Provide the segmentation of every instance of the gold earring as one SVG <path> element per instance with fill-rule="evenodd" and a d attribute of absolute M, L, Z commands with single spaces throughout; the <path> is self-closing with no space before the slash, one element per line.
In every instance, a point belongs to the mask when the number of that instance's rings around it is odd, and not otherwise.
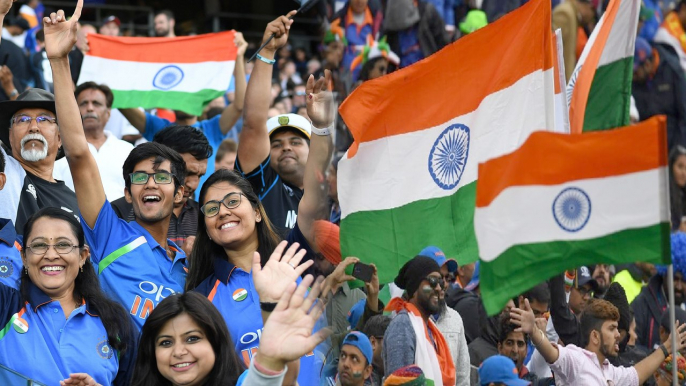
<path fill-rule="evenodd" d="M 82 265 L 80 268 L 81 273 L 83 273 L 84 272 L 83 267 Z"/>

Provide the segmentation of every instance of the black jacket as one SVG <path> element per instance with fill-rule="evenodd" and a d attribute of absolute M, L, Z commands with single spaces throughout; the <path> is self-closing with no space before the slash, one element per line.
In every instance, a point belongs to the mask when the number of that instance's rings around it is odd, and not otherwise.
<path fill-rule="evenodd" d="M 550 278 L 549 284 L 551 299 L 550 312 L 554 327 L 560 339 L 566 345 L 573 344 L 579 347 L 584 347 L 581 337 L 579 322 L 578 318 L 570 309 L 566 297 L 564 285 L 564 274 Z"/>
<path fill-rule="evenodd" d="M 497 347 L 500 333 L 499 322 L 500 314 L 487 319 L 487 322 L 483 326 L 482 332 L 481 336 L 468 345 L 470 360 L 471 365 L 478 367 L 485 359 L 498 354 Z"/>
<path fill-rule="evenodd" d="M 463 320 L 465 332 L 465 337 L 468 344 L 477 339 L 481 334 L 481 325 L 484 325 L 486 321 L 486 316 L 483 310 L 481 299 L 475 294 L 456 286 L 448 289 L 446 296 L 446 302 L 447 306 L 453 308 L 459 313 Z"/>
<path fill-rule="evenodd" d="M 640 293 L 631 304 L 635 316 L 636 324 L 637 344 L 651 351 L 655 344 L 660 344 L 659 328 L 662 315 L 667 306 L 667 299 L 663 292 L 663 277 L 657 273 L 649 281 L 648 285 L 642 289 Z"/>

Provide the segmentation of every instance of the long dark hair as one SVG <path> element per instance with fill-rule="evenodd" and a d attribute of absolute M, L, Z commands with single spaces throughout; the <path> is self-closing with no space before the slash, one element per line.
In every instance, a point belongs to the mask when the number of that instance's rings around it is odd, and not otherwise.
<path fill-rule="evenodd" d="M 157 366 L 155 352 L 157 336 L 164 325 L 179 315 L 186 314 L 202 329 L 215 354 L 215 363 L 204 386 L 235 385 L 239 377 L 245 369 L 243 362 L 239 359 L 225 321 L 222 316 L 213 304 L 201 294 L 194 292 L 187 292 L 183 294 L 170 295 L 157 305 L 147 319 L 142 329 L 136 362 L 132 379 L 131 386 L 150 386 L 171 385 L 171 382 L 162 376 Z"/>
<path fill-rule="evenodd" d="M 359 73 L 358 80 L 362 81 L 366 81 L 370 80 L 370 73 L 375 66 L 376 62 L 383 60 L 387 60 L 382 56 L 380 56 L 367 61 L 363 66 Z"/>
<path fill-rule="evenodd" d="M 680 187 L 675 183 L 673 167 L 679 157 L 686 154 L 686 148 L 679 145 L 677 145 L 669 152 L 669 182 L 672 229 L 675 230 L 679 228 L 681 222 L 681 218 L 685 215 L 684 210 L 684 200 L 686 196 L 686 187 Z"/>
<path fill-rule="evenodd" d="M 84 300 L 96 309 L 106 331 L 109 345 L 121 353 L 126 351 L 128 343 L 132 341 L 132 325 L 127 312 L 120 304 L 108 298 L 106 294 L 101 290 L 100 283 L 89 257 L 83 265 L 83 270 L 76 275 L 73 295 L 77 305 Z M 38 219 L 45 217 L 67 222 L 71 228 L 78 241 L 79 253 L 85 246 L 85 238 L 83 229 L 72 213 L 65 212 L 62 208 L 48 207 L 40 210 L 30 217 L 24 226 L 25 244 L 29 239 L 33 226 Z M 23 269 L 21 277 L 20 292 L 24 302 L 29 302 L 29 289 L 32 282 L 27 272 Z M 26 259 L 27 248 L 23 248 L 22 253 Z"/>
<path fill-rule="evenodd" d="M 212 174 L 203 185 L 199 197 L 200 206 L 204 204 L 208 189 L 218 183 L 225 182 L 235 186 L 242 192 L 249 201 L 252 207 L 258 211 L 263 221 L 255 223 L 258 240 L 258 251 L 264 266 L 281 239 L 276 233 L 261 203 L 252 188 L 251 184 L 236 171 L 221 169 Z M 195 289 L 199 284 L 214 272 L 213 258 L 227 255 L 222 247 L 210 239 L 206 228 L 204 215 L 199 215 L 196 239 L 190 256 L 189 271 L 186 283 L 186 292 Z"/>

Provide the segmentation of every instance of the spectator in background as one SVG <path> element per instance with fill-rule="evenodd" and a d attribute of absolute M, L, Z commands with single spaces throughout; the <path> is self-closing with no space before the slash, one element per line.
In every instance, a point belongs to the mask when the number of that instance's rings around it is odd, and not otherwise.
<path fill-rule="evenodd" d="M 22 240 L 17 233 L 13 223 L 10 219 L 0 217 L 0 257 L 0 283 L 10 288 L 19 289 L 19 280 L 22 273 L 23 265 L 21 257 L 21 244 Z M 5 156 L 3 152 L 0 152 L 0 192 L 4 187 L 6 182 L 5 167 Z"/>
<path fill-rule="evenodd" d="M 28 22 L 31 29 L 38 27 L 42 18 L 42 13 L 43 7 L 39 0 L 29 0 L 19 8 L 19 12 L 20 16 Z"/>
<path fill-rule="evenodd" d="M 487 359 L 478 370 L 479 378 L 481 386 L 527 386 L 533 384 L 530 382 L 525 380 L 519 379 L 516 364 L 509 358 L 502 355 L 497 355 Z"/>
<path fill-rule="evenodd" d="M 686 34 L 684 27 L 686 24 L 686 1 L 680 0 L 675 9 L 668 13 L 663 23 L 657 28 L 650 24 L 647 25 L 656 29 L 656 31 L 651 28 L 654 38 L 652 39 L 646 37 L 645 40 L 673 48 L 671 50 L 678 58 L 682 70 L 686 71 Z M 655 11 L 655 17 L 658 17 L 658 11 Z M 659 9 L 659 7 L 655 4 L 652 5 Z M 650 30 L 645 32 L 648 36 Z M 647 27 L 644 27 L 643 33 Z M 642 33 L 640 36 L 644 37 Z M 650 20 L 656 20 L 654 18 Z"/>
<path fill-rule="evenodd" d="M 602 298 L 609 288 L 615 274 L 615 269 L 614 265 L 602 264 L 598 264 L 592 267 L 592 276 L 598 285 L 597 289 L 594 293 L 594 297 L 598 298 Z M 686 169 L 686 162 L 685 167 Z"/>
<path fill-rule="evenodd" d="M 552 30 L 561 29 L 562 33 L 564 63 L 567 82 L 570 80 L 576 66 L 577 58 L 576 52 L 577 48 L 577 39 L 579 32 L 579 28 L 582 28 L 594 20 L 595 12 L 590 0 L 566 0 L 555 7 L 552 13 Z"/>
<path fill-rule="evenodd" d="M 389 67 L 391 63 L 397 67 L 400 63 L 400 59 L 390 48 L 386 41 L 386 37 L 381 38 L 378 42 L 369 37 L 368 41 L 357 57 L 353 61 L 351 65 L 351 70 L 361 66 L 359 73 L 359 78 L 356 86 L 366 81 L 378 78 L 385 75 L 389 72 Z"/>
<path fill-rule="evenodd" d="M 667 116 L 667 133 L 669 150 L 678 145 L 686 146 L 686 81 L 683 69 L 678 64 L 675 56 L 668 53 L 668 47 L 658 44 L 653 47 L 642 38 L 637 38 L 635 43 L 634 72 L 632 86 L 632 93 L 642 121 L 660 113 Z"/>
<path fill-rule="evenodd" d="M 111 15 L 103 20 L 103 22 L 99 30 L 99 33 L 106 36 L 111 36 L 116 37 L 120 35 L 120 30 L 121 22 L 119 18 L 113 15 Z"/>
<path fill-rule="evenodd" d="M 444 385 L 454 385 L 456 381 L 456 369 L 446 340 L 433 321 L 430 316 L 439 312 L 439 297 L 444 282 L 441 276 L 439 266 L 432 258 L 417 256 L 402 266 L 394 282 L 399 288 L 404 289 L 407 295 L 408 301 L 398 298 L 393 298 L 387 308 L 397 312 L 387 330 L 383 341 L 384 371 L 387 376 L 402 367 L 414 364 L 422 368 L 428 379 L 442 379 Z"/>
<path fill-rule="evenodd" d="M 643 263 L 639 262 L 634 264 L 620 265 L 619 271 L 615 276 L 613 280 L 621 285 L 625 291 L 629 303 L 632 303 L 634 299 L 638 296 L 642 289 L 653 275 L 657 272 L 655 266 L 649 263 Z"/>
<path fill-rule="evenodd" d="M 114 97 L 109 87 L 105 85 L 100 85 L 93 82 L 86 82 L 76 87 L 75 94 L 76 100 L 78 105 L 89 150 L 95 159 L 97 164 L 101 181 L 108 201 L 112 202 L 124 196 L 125 182 L 121 172 L 125 161 L 133 148 L 131 144 L 120 139 L 105 129 L 110 116 L 110 112 Z M 74 183 L 67 159 L 63 158 L 55 163 L 53 174 L 55 179 L 64 181 L 68 187 L 74 190 Z"/>
<path fill-rule="evenodd" d="M 384 375 L 384 368 L 382 351 L 383 345 L 383 337 L 391 321 L 391 317 L 384 315 L 374 315 L 364 324 L 362 331 L 369 339 L 372 347 L 373 355 L 371 365 L 372 363 L 372 373 L 368 382 L 365 383 L 366 386 L 381 386 Z"/>
<path fill-rule="evenodd" d="M 173 12 L 170 10 L 166 9 L 156 13 L 154 19 L 154 28 L 156 37 L 169 37 L 171 38 L 176 37 L 174 30 L 175 26 L 175 18 Z"/>
<path fill-rule="evenodd" d="M 645 17 L 643 27 L 639 29 L 639 34 L 638 36 L 648 41 L 653 41 L 663 21 L 663 11 L 661 8 L 661 1 L 657 0 L 642 0 L 642 8 L 645 7 L 646 11 L 642 11 Z M 676 9 L 681 8 L 680 4 L 676 4 Z"/>
<path fill-rule="evenodd" d="M 528 335 L 520 331 L 516 331 L 518 327 L 510 322 L 509 315 L 505 315 L 500 320 L 500 333 L 497 346 L 498 354 L 500 354 L 493 357 L 506 356 L 514 362 L 516 371 L 518 378 L 530 382 L 535 386 L 539 385 L 539 380 L 537 376 L 529 371 L 524 364 L 528 349 L 527 349 L 530 339 Z M 483 362 L 483 366 L 488 366 L 490 357 Z"/>
<path fill-rule="evenodd" d="M 446 302 L 448 306 L 456 310 L 463 318 L 465 330 L 465 339 L 469 345 L 481 335 L 481 326 L 486 325 L 486 316 L 482 306 L 481 299 L 478 294 L 459 285 L 448 287 Z M 458 267 L 458 273 L 457 282 L 463 283 L 467 278 L 462 273 L 467 274 L 471 265 L 472 269 L 472 278 L 465 283 L 465 287 L 470 284 L 473 285 L 469 287 L 473 289 L 477 288 L 478 279 L 472 282 L 473 277 L 478 275 L 478 268 L 479 262 Z"/>
<path fill-rule="evenodd" d="M 485 12 L 490 22 L 494 22 L 504 15 L 514 10 L 524 4 L 527 0 L 483 0 L 481 5 L 481 9 Z"/>
<path fill-rule="evenodd" d="M 17 90 L 19 94 L 26 90 L 32 79 L 32 77 L 28 63 L 28 58 L 24 50 L 10 40 L 3 38 L 2 44 L 0 44 L 0 62 L 10 70 L 13 78 L 12 82 Z M 10 95 L 6 93 L 5 88 L 0 88 L 0 102 L 3 101 L 10 100 Z M 11 92 L 14 90 L 7 90 Z M 16 97 L 17 95 L 12 96 Z"/>
<path fill-rule="evenodd" d="M 306 86 L 303 84 L 296 84 L 293 90 L 293 96 L 292 101 L 293 107 L 291 113 L 296 113 L 299 108 L 306 106 Z"/>
<path fill-rule="evenodd" d="M 19 94 L 18 88 L 22 88 L 21 84 L 17 81 L 15 81 L 13 74 L 9 67 L 5 65 L 0 66 L 0 84 L 9 101 L 16 100 Z"/>
<path fill-rule="evenodd" d="M 342 29 L 347 42 L 343 57 L 342 68 L 346 70 L 352 66 L 350 66 L 358 51 L 367 44 L 368 36 L 371 36 L 373 40 L 379 33 L 383 19 L 383 13 L 380 6 L 377 1 L 361 0 L 350 0 L 334 17 L 331 26 L 331 30 Z"/>
<path fill-rule="evenodd" d="M 667 307 L 662 314 L 660 322 L 659 334 L 660 338 L 660 342 L 664 343 L 668 339 L 670 334 L 672 330 L 671 325 L 671 319 L 669 313 L 669 308 Z M 681 324 L 686 323 L 686 311 L 679 307 L 675 307 L 675 321 Z M 680 352 L 684 355 L 684 349 Z"/>
<path fill-rule="evenodd" d="M 234 42 L 237 49 L 237 55 L 235 63 L 234 74 L 236 81 L 236 92 L 235 101 L 226 107 L 221 115 L 207 120 L 200 120 L 196 117 L 181 111 L 175 111 L 176 119 L 175 125 L 185 125 L 195 127 L 204 133 L 213 149 L 217 149 L 223 140 L 229 138 L 238 141 L 238 130 L 232 130 L 242 114 L 246 88 L 245 64 L 244 55 L 248 45 L 240 32 L 236 32 Z M 171 122 L 135 108 L 119 109 L 124 116 L 148 141 L 153 140 L 156 133 L 169 126 Z M 214 171 L 214 152 L 208 160 L 206 175 L 200 181 L 201 186 Z"/>
<path fill-rule="evenodd" d="M 342 342 L 338 364 L 338 383 L 342 386 L 362 386 L 366 384 L 366 380 L 371 376 L 373 368 L 372 366 L 373 350 L 369 338 L 363 333 L 357 331 L 353 331 L 346 335 Z"/>
<path fill-rule="evenodd" d="M 619 284 L 613 283 L 608 289 L 604 299 L 616 307 L 619 313 L 619 319 L 617 322 L 617 330 L 619 331 L 618 346 L 618 356 L 609 359 L 612 365 L 629 367 L 634 365 L 646 357 L 646 353 L 642 347 L 637 348 L 635 344 L 635 329 L 634 317 L 628 302 L 624 291 Z M 634 326 L 634 330 L 632 333 L 632 323 Z"/>
<path fill-rule="evenodd" d="M 422 2 L 415 2 L 411 0 L 388 0 L 384 17 L 383 34 L 388 36 L 388 42 L 392 51 L 397 53 L 400 58 L 400 67 L 404 68 L 438 51 L 447 44 L 444 23 L 433 4 Z"/>
<path fill-rule="evenodd" d="M 87 36 L 88 34 L 97 33 L 95 27 L 89 24 L 80 24 L 77 33 L 77 41 L 75 46 L 69 54 L 69 58 L 73 83 L 77 84 L 84 57 L 89 48 Z M 52 76 L 47 57 L 47 53 L 43 55 L 44 60 L 43 71 L 45 77 L 51 88 L 52 88 Z M 119 115 L 118 110 L 115 114 Z M 111 131 L 110 128 L 107 129 Z"/>
<path fill-rule="evenodd" d="M 480 336 L 470 343 L 468 347 L 469 351 L 470 364 L 478 367 L 484 360 L 498 353 L 497 346 L 500 333 L 500 319 L 508 317 L 510 309 L 515 306 L 513 299 L 509 301 L 500 313 L 487 318 L 484 323 L 480 325 Z M 480 306 L 482 314 L 486 314 L 483 310 L 483 306 Z"/>
<path fill-rule="evenodd" d="M 674 363 L 670 355 L 663 361 L 659 368 L 655 371 L 654 375 L 656 382 L 656 386 L 673 386 L 673 377 L 672 367 Z M 686 377 L 686 360 L 681 354 L 677 354 L 677 375 L 679 379 L 679 385 Z"/>
<path fill-rule="evenodd" d="M 331 208 L 330 212 L 329 221 L 337 225 L 340 225 L 341 215 L 341 211 L 338 199 L 337 182 L 337 176 L 338 166 L 341 156 L 337 156 L 333 158 L 326 175 L 326 179 L 328 186 L 328 191 L 329 201 Z"/>
<path fill-rule="evenodd" d="M 296 47 L 294 51 L 293 60 L 296 66 L 297 71 L 301 77 L 312 73 L 314 72 L 308 72 L 307 67 L 308 60 L 307 53 L 303 47 Z"/>
<path fill-rule="evenodd" d="M 20 48 L 23 52 L 25 49 L 25 47 L 27 32 L 30 28 L 28 21 L 22 17 L 17 16 L 9 20 L 5 27 L 3 27 L 2 32 L 2 37 L 6 42 L 9 41 L 13 43 Z"/>
<path fill-rule="evenodd" d="M 463 35 L 467 35 L 475 31 L 488 25 L 488 21 L 486 13 L 478 9 L 474 9 L 469 11 L 465 17 L 464 21 L 459 24 L 460 31 Z"/>
<path fill-rule="evenodd" d="M 668 305 L 668 299 L 664 294 L 668 293 L 667 266 L 658 266 L 658 273 L 651 278 L 647 286 L 643 288 L 641 292 L 631 304 L 636 319 L 638 344 L 650 350 L 660 343 L 659 329 L 663 311 Z M 686 234 L 679 232 L 671 234 L 671 252 L 674 269 L 673 281 L 674 285 L 674 299 L 676 307 L 680 307 L 686 298 Z"/>
<path fill-rule="evenodd" d="M 237 154 L 237 150 L 238 146 L 234 140 L 230 139 L 225 139 L 220 145 L 216 152 L 215 163 L 214 171 L 222 169 L 230 170 L 234 170 L 235 162 Z"/>
<path fill-rule="evenodd" d="M 444 23 L 447 37 L 448 41 L 452 41 L 455 34 L 455 14 L 456 0 L 428 0 L 426 1 L 432 3 L 440 16 Z"/>
<path fill-rule="evenodd" d="M 672 231 L 679 230 L 686 214 L 686 148 L 680 145 L 676 145 L 670 152 L 669 157 L 669 179 L 671 214 L 671 223 Z"/>

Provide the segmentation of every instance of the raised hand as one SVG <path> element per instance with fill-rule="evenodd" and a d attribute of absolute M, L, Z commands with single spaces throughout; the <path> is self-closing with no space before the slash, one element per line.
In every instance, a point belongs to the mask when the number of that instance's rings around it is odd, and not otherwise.
<path fill-rule="evenodd" d="M 351 265 L 359 262 L 359 258 L 355 257 L 348 257 L 337 265 L 335 269 L 326 279 L 324 285 L 323 292 L 322 290 L 324 296 L 328 296 L 329 291 L 336 292 L 340 285 L 347 281 L 356 280 L 353 276 L 346 274 L 346 268 Z"/>
<path fill-rule="evenodd" d="M 686 323 L 681 324 L 677 320 L 672 332 L 667 340 L 664 344 L 670 353 L 671 352 L 672 334 L 677 333 L 676 340 L 676 351 L 679 351 L 686 347 Z"/>
<path fill-rule="evenodd" d="M 103 386 L 98 383 L 89 375 L 85 373 L 73 373 L 75 374 L 70 374 L 70 378 L 66 379 L 67 380 L 60 381 L 60 386 Z"/>
<path fill-rule="evenodd" d="M 9 11 L 13 3 L 17 1 L 18 0 L 0 0 L 0 19 L 4 18 L 4 17 Z"/>
<path fill-rule="evenodd" d="M 43 26 L 45 37 L 45 48 L 49 59 L 66 58 L 68 54 L 72 49 L 77 39 L 78 21 L 80 17 L 83 4 L 83 0 L 78 0 L 73 16 L 67 21 L 64 11 L 60 9 L 57 13 L 53 12 L 49 17 L 43 17 Z"/>
<path fill-rule="evenodd" d="M 236 45 L 237 49 L 237 56 L 241 57 L 244 56 L 248 46 L 248 44 L 244 38 L 243 34 L 240 32 L 235 32 L 234 39 L 234 44 Z"/>
<path fill-rule="evenodd" d="M 307 113 L 312 122 L 315 127 L 321 129 L 329 127 L 333 124 L 336 111 L 334 104 L 333 96 L 332 92 L 327 89 L 331 81 L 331 72 L 325 69 L 325 77 L 321 78 L 315 82 L 313 74 L 309 77 L 306 85 L 307 101 Z"/>
<path fill-rule="evenodd" d="M 262 42 L 263 44 L 270 39 L 272 34 L 275 34 L 274 38 L 265 46 L 263 50 L 268 50 L 274 52 L 287 44 L 290 28 L 293 22 L 292 17 L 298 12 L 294 10 L 288 13 L 287 15 L 278 17 L 278 18 L 268 24 L 265 30 Z"/>
<path fill-rule="evenodd" d="M 286 363 L 298 359 L 312 351 L 315 347 L 326 339 L 332 332 L 328 329 L 323 329 L 313 335 L 313 329 L 324 309 L 324 303 L 318 299 L 324 278 L 319 276 L 308 293 L 308 288 L 313 282 L 312 275 L 307 275 L 297 287 L 293 281 L 284 290 L 275 309 L 265 323 L 260 340 L 260 344 L 257 351 L 256 361 L 261 365 L 271 370 L 281 371 Z"/>
<path fill-rule="evenodd" d="M 524 300 L 523 308 L 511 308 L 510 313 L 511 322 L 519 327 L 515 331 L 519 332 L 523 332 L 530 335 L 532 334 L 536 326 L 536 322 L 534 314 L 530 306 L 528 299 Z"/>
<path fill-rule="evenodd" d="M 313 264 L 312 259 L 300 264 L 301 260 L 306 255 L 306 250 L 302 249 L 298 252 L 299 244 L 294 242 L 284 254 L 284 250 L 288 244 L 286 241 L 282 241 L 275 249 L 264 267 L 261 266 L 259 253 L 255 252 L 253 259 L 252 272 L 253 280 L 261 302 L 277 302 L 281 297 L 284 291 L 288 285 L 295 282 L 298 277 L 308 268 Z"/>

